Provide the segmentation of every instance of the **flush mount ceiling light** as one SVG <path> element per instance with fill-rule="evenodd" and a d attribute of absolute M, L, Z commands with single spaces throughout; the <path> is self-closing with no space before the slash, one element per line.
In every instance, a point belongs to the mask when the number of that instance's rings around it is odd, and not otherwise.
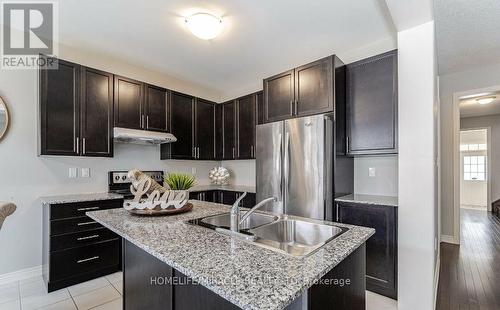
<path fill-rule="evenodd" d="M 476 99 L 476 102 L 482 105 L 490 104 L 492 102 L 497 98 L 493 96 L 494 97 L 489 97 Z"/>
<path fill-rule="evenodd" d="M 223 28 L 223 24 L 222 19 L 211 14 L 207 13 L 197 13 L 185 18 L 185 22 L 189 30 L 197 37 L 204 40 L 210 40 L 215 38 L 221 33 Z"/>

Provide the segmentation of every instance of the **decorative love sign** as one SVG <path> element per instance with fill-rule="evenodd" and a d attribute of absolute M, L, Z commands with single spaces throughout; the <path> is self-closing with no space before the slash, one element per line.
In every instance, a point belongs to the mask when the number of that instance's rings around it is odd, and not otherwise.
<path fill-rule="evenodd" d="M 158 211 L 179 209 L 185 206 L 189 198 L 189 192 L 185 190 L 164 190 L 162 194 L 158 188 L 150 192 L 150 189 L 152 185 L 152 179 L 148 178 L 145 178 L 131 185 L 130 189 L 135 198 L 131 201 L 124 202 L 124 208 L 129 211 L 140 210 L 153 210 Z M 142 198 L 146 195 L 147 198 Z"/>

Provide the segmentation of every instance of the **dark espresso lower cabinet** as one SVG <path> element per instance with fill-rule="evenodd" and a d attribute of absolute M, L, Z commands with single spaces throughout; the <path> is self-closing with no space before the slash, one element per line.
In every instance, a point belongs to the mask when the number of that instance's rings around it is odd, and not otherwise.
<path fill-rule="evenodd" d="M 397 300 L 397 208 L 393 206 L 388 206 L 358 203 L 352 202 L 336 202 L 337 206 L 337 222 L 373 228 L 377 231 L 366 243 L 366 289 Z"/>
<path fill-rule="evenodd" d="M 124 302 L 123 309 L 128 310 L 142 309 L 155 310 L 190 310 L 194 309 L 201 310 L 235 310 L 241 308 L 218 295 L 199 283 L 151 255 L 128 241 L 123 240 L 123 274 L 124 278 L 123 287 L 123 298 Z M 350 279 L 350 285 L 341 286 L 335 285 L 314 284 L 294 301 L 285 308 L 286 310 L 321 309 L 350 310 L 365 310 L 365 283 L 363 279 L 365 272 L 365 245 L 362 245 L 322 278 L 331 282 L 337 279 Z"/>
<path fill-rule="evenodd" d="M 190 199 L 224 204 L 229 205 L 234 204 L 239 197 L 244 193 L 239 192 L 224 190 L 209 190 L 211 191 L 190 192 Z M 256 204 L 256 193 L 248 193 L 241 202 L 240 207 L 251 208 Z"/>
<path fill-rule="evenodd" d="M 43 212 L 43 269 L 43 277 L 49 292 L 83 282 L 121 270 L 121 237 L 104 227 L 85 215 L 85 212 L 119 208 L 124 204 L 122 199 L 69 203 L 44 204 Z"/>

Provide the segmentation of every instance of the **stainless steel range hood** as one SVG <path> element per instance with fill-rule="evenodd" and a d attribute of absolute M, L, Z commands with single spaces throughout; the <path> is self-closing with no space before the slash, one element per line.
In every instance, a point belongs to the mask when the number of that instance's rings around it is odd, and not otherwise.
<path fill-rule="evenodd" d="M 114 141 L 121 143 L 143 144 L 150 145 L 156 145 L 174 142 L 178 141 L 173 134 L 168 133 L 156 132 L 147 131 L 115 127 L 114 130 Z"/>

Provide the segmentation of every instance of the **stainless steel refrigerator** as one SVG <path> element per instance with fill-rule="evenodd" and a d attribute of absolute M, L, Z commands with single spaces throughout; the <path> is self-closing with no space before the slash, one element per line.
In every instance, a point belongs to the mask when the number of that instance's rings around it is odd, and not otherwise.
<path fill-rule="evenodd" d="M 272 196 L 279 198 L 277 202 L 267 205 L 266 210 L 278 213 L 282 213 L 310 218 L 331 220 L 333 216 L 333 208 L 335 188 L 336 157 L 343 157 L 340 161 L 344 167 L 337 170 L 342 171 L 344 180 L 338 182 L 347 182 L 338 188 L 345 187 L 348 192 L 352 187 L 353 161 L 344 154 L 336 154 L 335 131 L 335 121 L 333 115 L 324 114 L 259 125 L 256 131 L 256 170 L 257 202 Z"/>

